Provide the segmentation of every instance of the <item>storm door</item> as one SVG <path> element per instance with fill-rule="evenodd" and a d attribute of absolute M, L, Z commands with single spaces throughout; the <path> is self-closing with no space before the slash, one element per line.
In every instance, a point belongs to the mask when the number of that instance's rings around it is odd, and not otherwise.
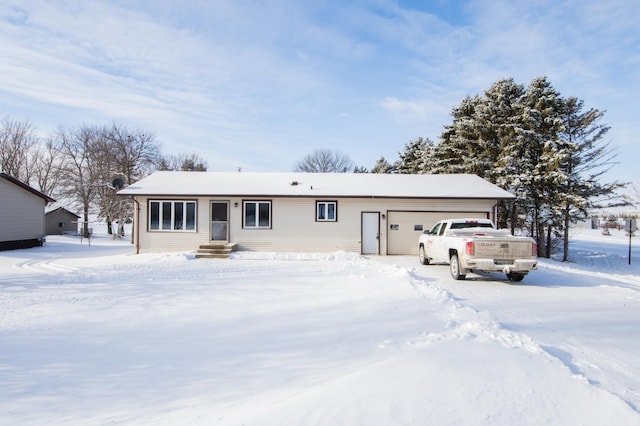
<path fill-rule="evenodd" d="M 225 201 L 216 201 L 211 203 L 211 241 L 228 241 L 229 235 L 229 203 Z"/>

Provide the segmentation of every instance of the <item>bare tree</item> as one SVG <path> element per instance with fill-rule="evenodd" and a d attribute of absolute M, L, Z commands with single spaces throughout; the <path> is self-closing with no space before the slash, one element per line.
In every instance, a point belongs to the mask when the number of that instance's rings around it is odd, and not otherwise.
<path fill-rule="evenodd" d="M 49 137 L 43 145 L 38 145 L 33 149 L 31 154 L 33 158 L 32 162 L 33 166 L 33 175 L 32 182 L 41 192 L 55 197 L 59 188 L 61 163 L 61 155 L 60 151 L 56 149 L 54 138 Z"/>
<path fill-rule="evenodd" d="M 109 183 L 121 183 L 123 187 L 127 186 L 151 173 L 160 157 L 159 147 L 153 133 L 129 129 L 126 125 L 113 123 L 111 127 L 103 129 L 104 148 L 96 153 L 103 157 L 101 164 L 109 166 L 101 172 L 103 181 Z M 116 195 L 118 188 L 112 185 L 107 185 L 99 192 L 100 214 L 106 219 L 108 226 L 108 231 L 111 235 L 111 221 L 117 218 L 119 228 L 116 235 L 121 237 L 124 233 L 124 222 L 125 218 L 133 219 L 133 203 L 128 199 L 124 199 Z"/>
<path fill-rule="evenodd" d="M 115 123 L 108 129 L 106 129 L 106 137 L 112 146 L 116 165 L 117 171 L 124 179 L 124 184 L 129 185 L 151 173 L 154 169 L 160 157 L 160 151 L 154 134 L 137 129 L 133 131 L 124 125 Z"/>
<path fill-rule="evenodd" d="M 38 139 L 35 134 L 34 128 L 29 121 L 19 121 L 4 117 L 0 123 L 0 169 L 6 173 L 25 183 L 29 184 L 34 172 L 31 160 L 33 159 L 32 152 L 38 144 Z"/>
<path fill-rule="evenodd" d="M 96 175 L 97 165 L 92 163 L 97 159 L 94 153 L 100 134 L 100 129 L 86 125 L 74 130 L 60 128 L 57 133 L 55 142 L 56 148 L 60 153 L 62 159 L 60 177 L 62 186 L 61 195 L 76 202 L 81 206 L 83 213 L 83 237 L 89 237 L 88 223 L 91 204 L 95 200 L 97 190 L 102 183 Z"/>
<path fill-rule="evenodd" d="M 350 171 L 354 168 L 353 161 L 339 150 L 333 151 L 326 149 L 318 149 L 307 155 L 303 159 L 297 162 L 294 167 L 294 172 L 321 173 L 327 173 L 338 172 L 342 173 Z"/>
<path fill-rule="evenodd" d="M 198 154 L 194 153 L 187 154 L 185 153 L 174 155 L 169 155 L 161 157 L 157 163 L 157 170 L 164 171 L 207 171 L 208 166 L 206 160 L 202 159 Z"/>

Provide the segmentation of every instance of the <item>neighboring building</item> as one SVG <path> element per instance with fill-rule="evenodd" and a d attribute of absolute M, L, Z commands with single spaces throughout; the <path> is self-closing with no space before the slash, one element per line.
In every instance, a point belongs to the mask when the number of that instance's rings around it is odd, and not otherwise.
<path fill-rule="evenodd" d="M 43 245 L 45 238 L 45 227 L 44 212 L 47 204 L 55 200 L 12 177 L 4 173 L 0 173 L 0 250 L 8 250 L 34 247 Z"/>
<path fill-rule="evenodd" d="M 45 231 L 46 235 L 59 235 L 71 233 L 75 235 L 78 231 L 78 222 L 80 216 L 62 207 L 55 207 L 45 212 Z"/>
<path fill-rule="evenodd" d="M 194 250 L 199 246 L 216 242 L 234 243 L 241 250 L 292 252 L 331 252 L 340 250 L 365 254 L 417 254 L 418 235 L 443 218 L 473 217 L 494 219 L 498 200 L 513 199 L 513 195 L 475 175 L 420 175 L 345 173 L 223 173 L 201 172 L 157 172 L 119 192 L 123 195 L 132 196 L 136 204 L 134 239 L 137 252 L 179 251 Z"/>

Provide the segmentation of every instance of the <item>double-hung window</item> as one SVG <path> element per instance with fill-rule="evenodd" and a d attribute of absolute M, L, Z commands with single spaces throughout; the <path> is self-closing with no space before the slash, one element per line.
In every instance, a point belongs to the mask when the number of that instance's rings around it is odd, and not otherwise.
<path fill-rule="evenodd" d="M 267 229 L 271 228 L 271 201 L 243 201 L 243 217 L 244 219 L 243 224 L 244 228 L 257 229 Z"/>
<path fill-rule="evenodd" d="M 190 201 L 178 200 L 156 201 L 149 201 L 149 230 L 154 231 L 196 231 L 196 201 Z"/>
<path fill-rule="evenodd" d="M 333 222 L 337 221 L 337 201 L 316 201 L 316 221 L 324 221 Z"/>

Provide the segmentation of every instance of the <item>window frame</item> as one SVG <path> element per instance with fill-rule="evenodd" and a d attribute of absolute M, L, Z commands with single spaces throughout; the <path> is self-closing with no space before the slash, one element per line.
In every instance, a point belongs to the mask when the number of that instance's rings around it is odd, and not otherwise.
<path fill-rule="evenodd" d="M 147 205 L 148 210 L 147 219 L 147 232 L 184 232 L 195 233 L 198 231 L 197 222 L 197 200 L 181 199 L 149 199 Z M 169 206 L 169 218 L 165 218 L 167 203 Z M 154 227 L 154 216 L 157 215 L 157 227 Z M 180 227 L 176 228 L 178 218 L 181 222 Z M 177 205 L 181 205 L 178 214 L 176 209 Z M 154 215 L 154 205 L 158 207 Z M 187 227 L 191 223 L 190 219 L 192 219 L 192 227 Z"/>
<path fill-rule="evenodd" d="M 338 200 L 316 200 L 315 219 L 316 222 L 338 222 Z M 333 218 L 327 218 L 323 219 L 319 217 L 320 215 L 320 206 L 324 206 L 325 210 L 325 216 L 328 216 L 329 210 L 329 205 L 333 205 Z"/>
<path fill-rule="evenodd" d="M 273 217 L 273 204 L 272 200 L 242 200 L 242 225 L 243 229 L 252 230 L 261 230 L 272 229 Z M 260 211 L 261 213 L 260 206 L 264 204 L 268 205 L 268 225 L 260 225 Z M 254 224 L 247 224 L 247 205 L 254 205 L 256 214 Z"/>

